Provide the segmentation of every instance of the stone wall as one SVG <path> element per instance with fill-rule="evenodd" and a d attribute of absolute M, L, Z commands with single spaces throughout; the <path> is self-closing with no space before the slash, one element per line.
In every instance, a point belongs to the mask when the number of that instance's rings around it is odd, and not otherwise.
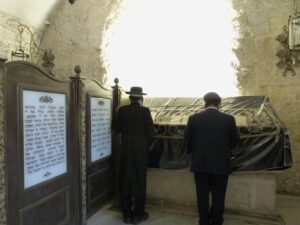
<path fill-rule="evenodd" d="M 300 106 L 300 68 L 294 68 L 297 74 L 293 76 L 289 72 L 286 77 L 282 75 L 283 70 L 279 69 L 275 64 L 280 60 L 276 55 L 277 51 L 282 47 L 280 43 L 276 41 L 276 37 L 283 32 L 283 26 L 287 25 L 289 16 L 292 12 L 293 6 L 293 1 L 271 0 L 254 0 L 248 1 L 232 0 L 233 7 L 238 14 L 235 20 L 240 36 L 237 38 L 238 46 L 235 50 L 237 56 L 240 62 L 240 64 L 237 70 L 238 79 L 240 83 L 241 91 L 243 95 L 265 95 L 269 97 L 271 103 L 282 122 L 288 128 L 292 149 L 292 154 L 294 162 L 293 168 L 283 171 L 277 173 L 277 190 L 280 192 L 286 192 L 292 194 L 300 194 L 300 134 L 299 130 L 300 120 L 299 114 Z"/>
<path fill-rule="evenodd" d="M 3 84 L 4 76 L 4 67 L 2 62 L 0 60 L 0 225 L 5 225 L 6 223 L 6 200 L 7 196 L 6 181 L 7 177 L 6 176 L 6 153 L 4 135 L 4 130 L 5 132 L 4 125 L 4 96 L 4 88 Z"/>
<path fill-rule="evenodd" d="M 7 196 L 6 183 L 6 153 L 4 135 L 4 100 L 4 66 L 0 60 L 0 225 L 6 225 L 6 200 Z M 23 21 L 19 20 L 14 17 L 4 13 L 0 11 L 0 35 L 1 33 L 0 42 L 0 59 L 2 59 L 6 59 L 11 60 L 11 51 L 15 51 L 19 33 L 17 28 L 18 24 L 23 24 L 30 29 L 33 29 Z M 25 51 L 29 53 L 30 51 L 30 44 L 29 46 L 30 38 L 30 33 L 25 31 L 23 34 L 23 40 L 25 44 Z M 30 30 L 34 33 L 36 31 Z"/>
<path fill-rule="evenodd" d="M 42 48 L 47 49 L 51 49 L 55 56 L 55 66 L 52 72 L 57 76 L 67 78 L 75 73 L 73 73 L 75 65 L 80 65 L 82 69 L 82 75 L 105 82 L 106 78 L 106 74 L 102 60 L 102 51 L 103 37 L 106 29 L 117 14 L 118 4 L 118 0 L 105 0 L 101 1 L 95 0 L 78 0 L 73 4 L 71 4 L 67 1 L 62 1 L 61 4 L 49 19 L 50 23 L 42 43 Z"/>

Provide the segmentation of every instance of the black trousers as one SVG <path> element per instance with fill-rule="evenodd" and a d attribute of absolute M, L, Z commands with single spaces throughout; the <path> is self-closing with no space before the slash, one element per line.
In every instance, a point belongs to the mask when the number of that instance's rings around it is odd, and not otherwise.
<path fill-rule="evenodd" d="M 135 215 L 140 216 L 142 216 L 145 212 L 145 203 L 146 197 L 135 197 L 133 198 L 129 196 L 123 196 L 121 201 L 123 213 L 124 217 L 130 217 Z"/>
<path fill-rule="evenodd" d="M 197 201 L 200 220 L 199 218 L 199 225 L 222 225 L 224 220 L 223 217 L 225 200 L 225 196 L 228 182 L 228 175 L 217 175 L 205 173 L 199 173 L 197 172 L 193 174 L 195 178 L 197 197 Z M 209 197 L 211 193 L 211 208 L 209 208 Z"/>

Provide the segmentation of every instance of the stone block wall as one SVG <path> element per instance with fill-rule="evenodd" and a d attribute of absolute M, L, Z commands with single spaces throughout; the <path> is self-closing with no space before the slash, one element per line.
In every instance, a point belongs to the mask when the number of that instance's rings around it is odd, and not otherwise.
<path fill-rule="evenodd" d="M 67 1 L 62 1 L 61 4 L 49 19 L 50 23 L 42 43 L 42 48 L 47 49 L 51 48 L 55 57 L 53 73 L 57 76 L 64 78 L 67 78 L 75 73 L 73 71 L 75 65 L 80 65 L 83 72 L 83 76 L 87 76 L 105 82 L 106 78 L 105 68 L 103 67 L 102 50 L 103 38 L 105 31 L 117 13 L 118 0 L 105 0 L 101 1 L 95 0 L 77 0 L 74 4 L 71 4 Z"/>
<path fill-rule="evenodd" d="M 4 127 L 4 113 L 5 115 L 4 106 L 4 66 L 0 59 L 0 225 L 6 225 L 6 200 L 7 196 L 6 183 L 6 153 L 4 135 L 5 130 Z M 19 33 L 17 28 L 18 22 L 27 26 L 31 28 L 30 26 L 23 21 L 21 21 L 10 15 L 3 13 L 0 8 L 0 58 L 5 59 L 11 60 L 11 51 L 15 51 L 17 46 L 18 37 Z M 26 44 L 30 42 L 30 36 L 28 32 L 24 32 L 23 36 L 23 40 Z M 29 45 L 25 45 L 25 51 L 29 53 Z"/>
<path fill-rule="evenodd" d="M 5 132 L 4 125 L 4 112 L 5 114 L 4 107 L 4 85 L 3 87 L 4 79 L 4 67 L 0 61 L 0 225 L 5 225 L 6 223 L 6 200 L 7 196 L 6 183 L 7 176 L 6 178 L 6 153 L 4 135 L 4 130 Z"/>
<path fill-rule="evenodd" d="M 283 47 L 276 39 L 277 35 L 283 32 L 283 26 L 287 24 L 293 9 L 293 1 L 269 0 L 253 0 L 249 1 L 231 0 L 233 7 L 237 13 L 235 20 L 240 36 L 237 37 L 238 47 L 234 50 L 240 62 L 240 66 L 237 73 L 242 95 L 264 95 L 268 96 L 275 111 L 283 123 L 288 128 L 292 149 L 292 153 L 294 164 L 292 168 L 285 171 L 277 172 L 277 190 L 280 192 L 286 192 L 292 194 L 300 194 L 300 134 L 299 130 L 300 120 L 299 114 L 300 106 L 300 68 L 294 68 L 297 74 L 293 76 L 289 73 L 283 77 L 282 71 L 275 64 L 280 60 L 276 55 L 277 50 Z"/>

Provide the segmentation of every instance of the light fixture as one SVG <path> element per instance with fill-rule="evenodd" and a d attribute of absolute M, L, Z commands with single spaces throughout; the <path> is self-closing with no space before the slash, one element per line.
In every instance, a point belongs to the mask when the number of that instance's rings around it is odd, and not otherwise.
<path fill-rule="evenodd" d="M 298 11 L 297 10 L 296 0 L 294 0 L 293 3 L 293 14 L 289 17 L 288 26 L 288 41 L 289 49 L 293 51 L 300 51 L 300 12 Z"/>
<path fill-rule="evenodd" d="M 3 62 L 7 61 L 7 58 L 5 53 L 3 52 L 4 53 L 0 52 L 0 63 L 5 63 Z"/>
<path fill-rule="evenodd" d="M 12 51 L 11 54 L 11 61 L 21 60 L 24 61 L 28 61 L 28 60 L 30 56 L 30 55 L 25 52 L 23 52 L 25 51 L 21 48 L 17 49 L 16 51 Z"/>
<path fill-rule="evenodd" d="M 297 12 L 296 0 L 294 0 L 293 3 L 293 12 L 290 16 L 288 21 L 288 25 L 283 26 L 283 32 L 276 37 L 276 40 L 281 43 L 282 47 L 282 48 L 278 49 L 276 53 L 276 55 L 281 59 L 275 64 L 278 68 L 283 70 L 282 74 L 287 77 L 287 74 L 291 74 L 292 76 L 296 75 L 295 67 L 300 67 L 300 57 L 299 59 L 300 53 L 300 13 L 298 10 Z"/>
<path fill-rule="evenodd" d="M 23 35 L 24 27 L 23 25 L 18 25 L 18 30 L 19 34 L 18 39 L 16 45 L 16 50 L 11 52 L 11 60 L 13 61 L 17 60 L 28 61 L 28 60 L 30 56 L 29 54 L 25 52 L 25 43 L 23 39 Z"/>

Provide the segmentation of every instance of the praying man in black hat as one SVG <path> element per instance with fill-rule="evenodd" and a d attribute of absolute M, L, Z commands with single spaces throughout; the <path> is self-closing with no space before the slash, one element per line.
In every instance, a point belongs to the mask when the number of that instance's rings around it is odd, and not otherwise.
<path fill-rule="evenodd" d="M 117 114 L 116 131 L 121 133 L 121 163 L 120 174 L 121 182 L 120 180 L 121 192 L 121 203 L 123 214 L 123 220 L 126 225 L 132 223 L 137 224 L 142 221 L 147 220 L 149 216 L 148 212 L 145 212 L 146 190 L 146 181 L 147 159 L 149 145 L 154 133 L 154 129 L 153 122 L 149 108 L 142 106 L 143 102 L 143 95 L 147 95 L 143 91 L 141 87 L 131 87 L 130 91 L 125 93 L 130 94 L 130 104 L 125 106 L 120 107 Z"/>
<path fill-rule="evenodd" d="M 204 95 L 205 110 L 189 117 L 184 137 L 188 153 L 191 153 L 191 170 L 194 174 L 196 186 L 197 199 L 199 216 L 199 225 L 223 225 L 223 216 L 226 191 L 229 173 L 231 172 L 230 163 L 230 152 L 236 145 L 239 139 L 235 120 L 233 116 L 220 112 L 221 98 L 217 93 L 211 92 Z M 209 210 L 209 201 L 210 193 L 212 198 L 212 204 Z"/>

